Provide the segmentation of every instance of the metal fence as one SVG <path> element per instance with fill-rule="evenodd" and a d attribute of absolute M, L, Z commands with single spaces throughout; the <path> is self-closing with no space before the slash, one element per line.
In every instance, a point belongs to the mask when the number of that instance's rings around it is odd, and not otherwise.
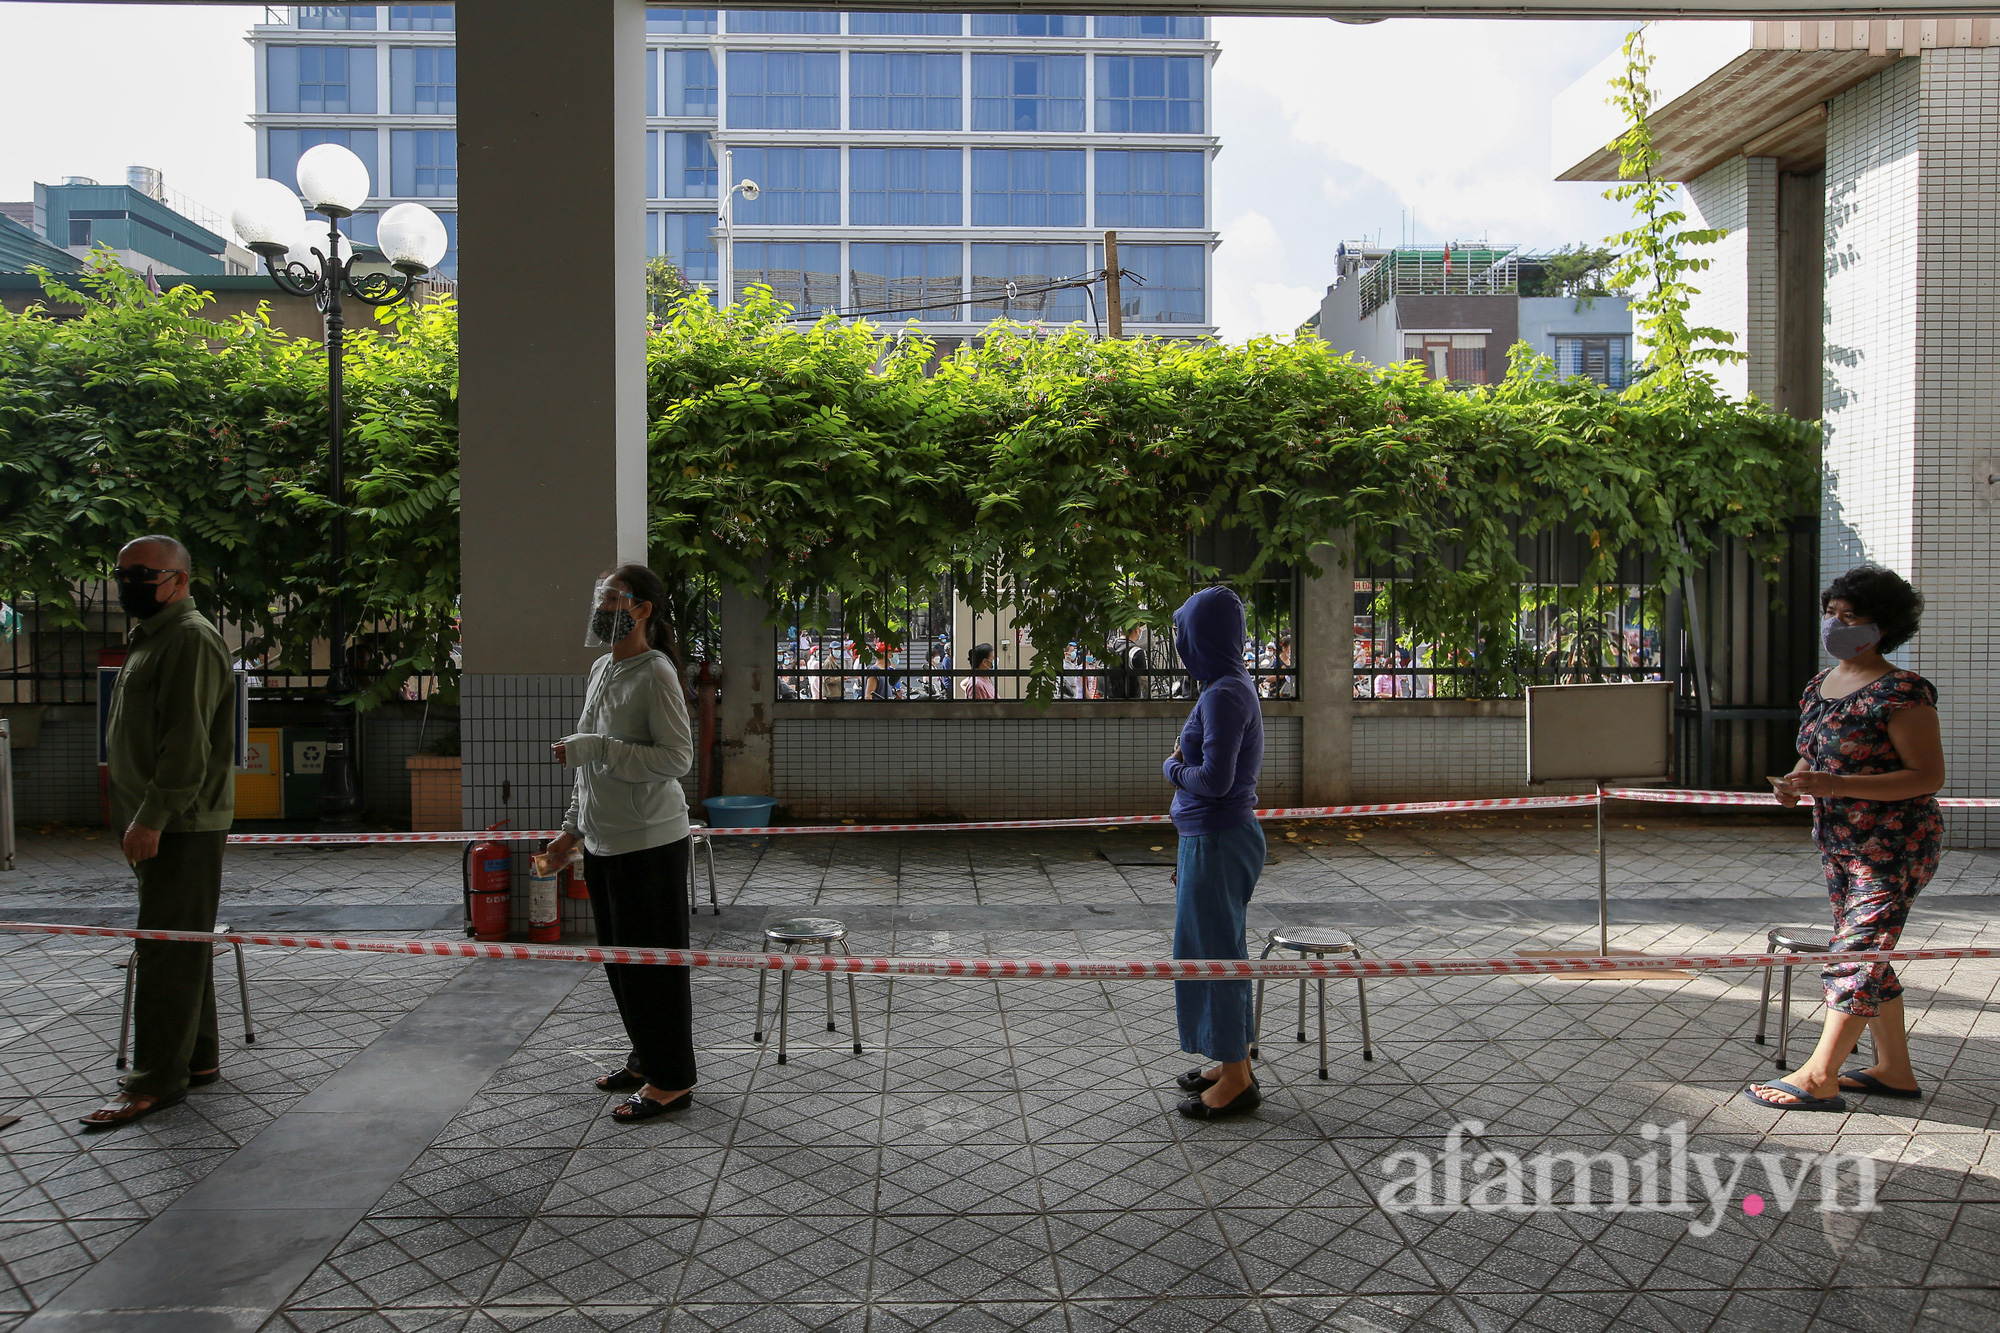
<path fill-rule="evenodd" d="M 0 631 L 0 703 L 37 704 L 95 704 L 100 653 L 123 651 L 133 620 L 124 613 L 107 585 L 95 584 L 78 589 L 79 625 L 32 601 L 4 603 L 12 613 Z M 218 626 L 234 666 L 245 674 L 261 702 L 304 702 L 322 698 L 329 672 L 327 647 L 323 642 L 314 644 L 311 665 L 282 662 L 272 650 L 261 647 L 255 632 L 224 620 Z M 399 619 L 361 624 L 350 634 L 348 660 L 352 678 L 362 687 L 376 679 L 392 656 L 389 647 L 405 624 Z M 397 698 L 429 700 L 439 687 L 435 672 L 412 675 L 400 688 Z"/>
<path fill-rule="evenodd" d="M 909 581 L 892 590 L 888 619 L 896 640 L 861 627 L 837 598 L 828 599 L 823 629 L 802 628 L 812 620 L 794 605 L 775 645 L 777 697 L 788 700 L 877 702 L 961 700 L 1026 701 L 1036 672 L 1035 650 L 1009 605 L 976 612 L 947 578 Z M 1078 702 L 1189 698 L 1195 691 L 1166 634 L 1141 624 L 1103 626 L 1102 632 L 1067 644 L 1056 684 L 1056 698 Z M 1246 600 L 1249 635 L 1244 658 L 1263 696 L 1277 698 L 1297 697 L 1297 671 L 1293 654 L 1293 629 L 1297 622 L 1297 583 L 1289 571 L 1255 583 Z M 1144 622 L 1164 622 L 1172 608 L 1145 608 Z"/>

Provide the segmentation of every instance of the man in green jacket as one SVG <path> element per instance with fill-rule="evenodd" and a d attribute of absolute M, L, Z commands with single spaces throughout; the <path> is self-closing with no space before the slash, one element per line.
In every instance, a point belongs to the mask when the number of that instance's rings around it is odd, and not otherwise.
<path fill-rule="evenodd" d="M 129 655 L 114 687 L 107 740 L 110 797 L 114 827 L 123 827 L 123 852 L 137 873 L 141 929 L 213 931 L 218 910 L 223 852 L 233 816 L 234 685 L 221 636 L 190 599 L 191 570 L 187 550 L 172 537 L 153 535 L 136 539 L 120 550 L 115 573 L 122 607 L 141 622 L 131 630 Z M 81 1120 L 91 1130 L 124 1124 L 184 1100 L 188 1087 L 219 1079 L 219 1040 L 209 944 L 141 941 L 137 943 L 133 1068 L 114 1100 Z"/>

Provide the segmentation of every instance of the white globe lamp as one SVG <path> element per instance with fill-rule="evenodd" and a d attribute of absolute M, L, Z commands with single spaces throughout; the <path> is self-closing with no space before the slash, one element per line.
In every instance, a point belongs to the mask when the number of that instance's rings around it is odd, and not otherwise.
<path fill-rule="evenodd" d="M 232 211 L 231 225 L 247 248 L 268 259 L 280 258 L 306 230 L 306 214 L 295 193 L 277 181 L 259 178 L 246 188 Z"/>
<path fill-rule="evenodd" d="M 378 225 L 376 247 L 397 270 L 412 277 L 424 275 L 440 263 L 448 250 L 449 240 L 443 221 L 435 212 L 420 204 L 404 203 L 392 207 L 383 214 Z"/>
<path fill-rule="evenodd" d="M 296 173 L 300 192 L 312 209 L 334 218 L 350 216 L 366 202 L 370 191 L 367 167 L 357 155 L 341 144 L 323 143 L 307 150 L 298 160 Z"/>

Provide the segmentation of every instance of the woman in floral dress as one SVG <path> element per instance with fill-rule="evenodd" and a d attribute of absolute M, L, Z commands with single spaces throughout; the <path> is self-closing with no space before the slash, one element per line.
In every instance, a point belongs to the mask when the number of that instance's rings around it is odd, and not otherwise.
<path fill-rule="evenodd" d="M 1813 678 L 1803 693 L 1797 764 L 1778 792 L 1788 807 L 1807 794 L 1814 798 L 1814 833 L 1829 885 L 1835 924 L 1832 952 L 1894 949 L 1914 900 L 1938 867 L 1944 827 L 1934 795 L 1946 780 L 1935 689 L 1929 681 L 1884 659 L 1918 632 L 1923 597 L 1894 572 L 1864 565 L 1838 578 L 1822 595 L 1822 643 L 1839 664 Z M 1830 965 L 1823 973 L 1828 1012 L 1813 1055 L 1783 1079 L 1750 1086 L 1744 1096 L 1772 1109 L 1845 1111 L 1844 1092 L 1913 1099 L 1922 1096 L 1907 1051 L 1901 983 L 1888 963 L 1857 963 Z M 1872 1032 L 1875 1063 L 1842 1070 L 1864 1027 Z"/>

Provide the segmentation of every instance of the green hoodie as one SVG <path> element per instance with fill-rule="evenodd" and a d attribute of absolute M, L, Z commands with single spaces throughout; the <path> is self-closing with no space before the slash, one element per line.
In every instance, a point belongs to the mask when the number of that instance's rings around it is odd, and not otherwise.
<path fill-rule="evenodd" d="M 188 598 L 166 606 L 131 630 L 129 655 L 113 689 L 107 745 L 109 786 L 114 829 L 122 831 L 133 822 L 165 832 L 226 831 L 233 822 L 234 681 L 221 635 Z"/>

